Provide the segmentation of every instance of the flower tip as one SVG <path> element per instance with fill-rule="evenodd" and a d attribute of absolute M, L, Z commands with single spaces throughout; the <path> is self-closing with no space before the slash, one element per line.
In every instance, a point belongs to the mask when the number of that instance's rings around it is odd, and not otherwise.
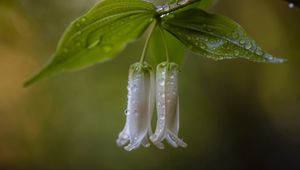
<path fill-rule="evenodd" d="M 138 148 L 139 146 L 139 144 L 137 143 L 133 144 L 129 144 L 129 145 L 124 147 L 125 150 L 129 152 Z"/>
<path fill-rule="evenodd" d="M 165 148 L 163 143 L 159 142 L 157 139 L 157 135 L 153 134 L 155 135 L 151 135 L 150 138 L 151 142 L 159 149 L 164 149 Z"/>

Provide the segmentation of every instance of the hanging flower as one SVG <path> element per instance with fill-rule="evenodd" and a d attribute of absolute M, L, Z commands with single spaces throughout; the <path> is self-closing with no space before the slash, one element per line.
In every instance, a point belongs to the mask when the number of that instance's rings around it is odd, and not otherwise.
<path fill-rule="evenodd" d="M 178 138 L 179 126 L 179 108 L 178 85 L 178 78 L 179 66 L 175 63 L 163 62 L 157 66 L 156 79 L 156 96 L 157 118 L 158 118 L 157 123 L 155 134 L 151 135 L 150 140 L 159 148 L 163 150 L 164 146 L 162 142 L 165 138 L 168 143 L 174 147 L 178 147 L 179 146 L 183 147 L 187 147 L 187 144 L 182 140 Z"/>
<path fill-rule="evenodd" d="M 140 64 L 142 63 L 136 63 L 131 66 L 129 71 L 128 92 L 128 103 L 126 112 L 126 121 L 124 129 L 121 132 L 116 142 L 119 146 L 123 146 L 129 143 L 124 149 L 130 151 L 138 148 L 142 143 L 146 148 L 150 145 L 148 141 L 148 137 L 152 134 L 151 129 L 151 119 L 154 107 L 154 77 L 153 70 L 150 65 L 146 63 Z"/>

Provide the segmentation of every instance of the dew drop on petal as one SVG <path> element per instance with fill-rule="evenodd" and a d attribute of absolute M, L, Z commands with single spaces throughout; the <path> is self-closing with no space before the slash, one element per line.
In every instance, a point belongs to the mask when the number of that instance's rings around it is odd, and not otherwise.
<path fill-rule="evenodd" d="M 165 81 L 161 81 L 159 84 L 161 85 L 159 86 L 164 86 L 165 85 Z"/>

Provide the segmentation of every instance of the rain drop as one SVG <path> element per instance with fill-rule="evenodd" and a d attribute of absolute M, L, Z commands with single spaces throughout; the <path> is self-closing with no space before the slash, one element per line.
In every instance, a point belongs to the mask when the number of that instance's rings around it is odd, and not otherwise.
<path fill-rule="evenodd" d="M 112 49 L 113 48 L 109 45 L 107 45 L 103 47 L 104 52 L 107 53 L 111 51 Z"/>
<path fill-rule="evenodd" d="M 167 5 L 163 5 L 163 7 L 162 7 L 164 11 L 169 11 L 170 10 L 170 6 L 166 4 Z"/>
<path fill-rule="evenodd" d="M 259 49 L 257 51 L 256 49 L 256 54 L 260 56 L 263 55 L 263 51 Z"/>
<path fill-rule="evenodd" d="M 238 50 L 235 50 L 234 53 L 235 56 L 239 56 L 239 54 L 240 54 Z"/>
<path fill-rule="evenodd" d="M 84 17 L 81 19 L 82 22 L 86 22 L 87 21 L 86 17 Z"/>
<path fill-rule="evenodd" d="M 159 12 L 163 11 L 164 8 L 161 6 L 157 6 L 156 9 L 157 12 Z"/>
<path fill-rule="evenodd" d="M 250 42 L 248 42 L 245 46 L 245 48 L 249 50 L 252 46 Z"/>
<path fill-rule="evenodd" d="M 126 116 L 130 115 L 130 114 L 126 108 L 124 111 L 124 113 Z"/>
<path fill-rule="evenodd" d="M 165 116 L 163 116 L 159 118 L 161 119 L 159 120 L 165 120 Z"/>
<path fill-rule="evenodd" d="M 243 38 L 241 41 L 240 39 L 240 44 L 242 44 L 242 45 L 246 43 L 246 42 Z"/>
<path fill-rule="evenodd" d="M 79 43 L 78 41 L 76 44 L 77 47 L 80 47 L 81 45 L 80 41 Z"/>
<path fill-rule="evenodd" d="M 235 31 L 232 35 L 232 36 L 234 39 L 238 39 L 239 37 L 238 33 L 236 32 Z"/>
<path fill-rule="evenodd" d="M 100 40 L 96 40 L 98 41 L 95 41 L 89 44 L 88 47 L 89 49 L 93 48 L 99 44 Z"/>
<path fill-rule="evenodd" d="M 178 5 L 182 5 L 188 2 L 188 0 L 178 0 L 177 3 Z"/>
<path fill-rule="evenodd" d="M 63 51 L 64 53 L 68 53 L 70 51 L 66 48 L 64 48 Z"/>
<path fill-rule="evenodd" d="M 207 46 L 203 43 L 201 43 L 200 46 L 200 48 L 205 49 L 206 47 Z"/>

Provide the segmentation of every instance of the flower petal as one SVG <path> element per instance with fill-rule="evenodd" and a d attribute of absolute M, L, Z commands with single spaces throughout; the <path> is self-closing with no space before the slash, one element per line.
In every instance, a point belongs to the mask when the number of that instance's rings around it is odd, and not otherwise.
<path fill-rule="evenodd" d="M 152 101 L 151 96 L 152 87 L 153 83 L 150 81 L 154 79 L 150 77 L 154 76 L 153 75 L 151 67 L 147 64 L 136 63 L 131 66 L 129 75 L 128 88 L 128 96 L 127 115 L 126 124 L 124 130 L 120 133 L 119 138 L 116 142 L 121 146 L 126 144 L 128 140 L 128 135 L 130 141 L 129 145 L 125 147 L 125 150 L 129 151 L 133 150 L 137 148 L 142 144 L 147 147 L 149 144 L 147 140 L 148 133 L 151 133 L 150 125 L 153 108 L 154 101 Z"/>
<path fill-rule="evenodd" d="M 186 147 L 187 146 L 182 140 L 178 138 L 179 126 L 179 108 L 178 85 L 178 77 L 179 67 L 177 64 L 164 62 L 157 66 L 156 89 L 157 117 L 158 117 L 156 130 L 154 135 L 150 136 L 151 141 L 159 148 L 163 148 L 162 140 L 166 139 L 169 144 L 175 147 L 181 146 Z"/>

